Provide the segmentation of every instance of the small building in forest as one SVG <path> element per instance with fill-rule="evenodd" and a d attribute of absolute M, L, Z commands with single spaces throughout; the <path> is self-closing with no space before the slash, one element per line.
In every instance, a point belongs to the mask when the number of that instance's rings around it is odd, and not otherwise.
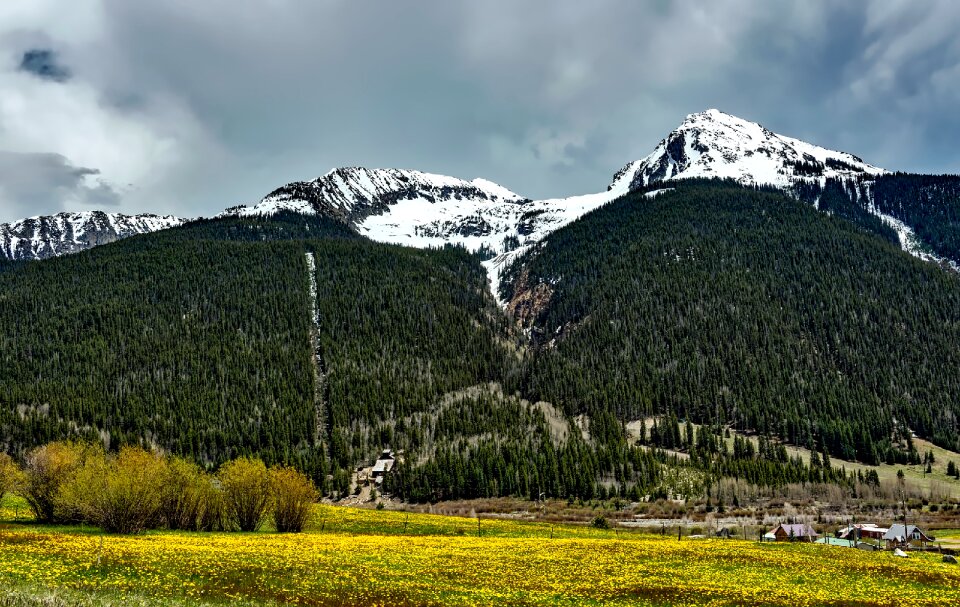
<path fill-rule="evenodd" d="M 393 452 L 389 450 L 384 450 L 374 464 L 371 471 L 371 476 L 376 483 L 381 483 L 384 476 L 391 471 L 396 461 Z"/>

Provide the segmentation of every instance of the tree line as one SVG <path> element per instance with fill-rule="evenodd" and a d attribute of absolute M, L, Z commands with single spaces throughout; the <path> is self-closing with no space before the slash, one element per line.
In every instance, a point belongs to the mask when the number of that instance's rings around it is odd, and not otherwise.
<path fill-rule="evenodd" d="M 0 454 L 0 500 L 6 492 L 17 492 L 25 498 L 38 522 L 64 524 L 87 523 L 111 533 L 131 534 L 157 528 L 194 531 L 258 531 L 269 518 L 278 532 L 299 532 L 305 527 L 319 494 L 309 477 L 291 467 L 276 466 L 269 468 L 258 458 L 241 457 L 224 463 L 215 474 L 207 473 L 194 463 L 173 455 L 162 455 L 139 447 L 127 446 L 110 454 L 98 443 L 52 442 L 27 452 L 22 468 L 7 454 Z"/>

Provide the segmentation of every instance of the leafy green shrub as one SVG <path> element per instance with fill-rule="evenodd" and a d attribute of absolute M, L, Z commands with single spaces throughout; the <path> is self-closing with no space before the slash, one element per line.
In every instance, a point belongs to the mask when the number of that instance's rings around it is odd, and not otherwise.
<path fill-rule="evenodd" d="M 305 475 L 291 467 L 279 467 L 271 469 L 270 474 L 273 497 L 273 518 L 277 532 L 300 532 L 309 518 L 312 508 L 318 497 L 318 493 L 312 481 Z"/>
<path fill-rule="evenodd" d="M 70 442 L 54 442 L 35 448 L 26 456 L 25 479 L 23 486 L 23 495 L 39 523 L 67 522 L 76 519 L 78 513 L 62 507 L 59 498 L 62 485 L 72 478 L 73 474 L 82 466 L 87 457 L 96 454 L 102 454 L 102 449 L 89 445 L 83 445 Z"/>
<path fill-rule="evenodd" d="M 271 479 L 270 474 L 262 460 L 243 457 L 225 463 L 221 468 L 218 475 L 223 494 L 227 519 L 229 525 L 242 531 L 256 531 L 262 526 L 271 502 Z"/>
<path fill-rule="evenodd" d="M 608 520 L 602 515 L 597 515 L 591 522 L 591 526 L 598 529 L 610 529 L 610 524 Z"/>
<path fill-rule="evenodd" d="M 205 529 L 213 530 L 222 528 L 222 500 L 217 489 L 213 486 L 211 477 L 193 463 L 178 457 L 169 457 L 167 461 L 167 467 L 164 482 L 161 511 L 162 522 L 170 529 L 194 531 Z"/>
<path fill-rule="evenodd" d="M 18 491 L 22 488 L 25 478 L 23 472 L 8 454 L 4 453 L 0 453 L 0 502 L 6 493 L 10 493 Z"/>
<path fill-rule="evenodd" d="M 163 502 L 164 484 L 167 477 L 167 464 L 162 457 L 138 447 L 123 447 L 118 455 L 105 456 L 102 451 L 89 455 L 72 477 L 62 487 L 57 501 L 68 511 L 79 513 L 83 520 L 112 533 L 132 534 L 141 532 L 151 527 L 158 521 Z"/>
<path fill-rule="evenodd" d="M 220 531 L 228 529 L 228 520 L 225 496 L 220 488 L 214 484 L 213 479 L 210 478 L 211 482 L 203 486 L 201 499 L 202 507 L 199 513 L 197 524 L 197 531 Z"/>

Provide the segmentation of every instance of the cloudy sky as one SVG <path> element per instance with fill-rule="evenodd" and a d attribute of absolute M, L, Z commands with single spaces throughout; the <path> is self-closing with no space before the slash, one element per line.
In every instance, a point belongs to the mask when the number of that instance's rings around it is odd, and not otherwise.
<path fill-rule="evenodd" d="M 470 178 L 482 176 L 532 198 L 602 191 L 618 167 L 647 153 L 689 113 L 714 107 L 761 123 L 772 130 L 850 152 L 886 168 L 928 172 L 960 172 L 960 36 L 960 2 L 803 0 L 793 3 L 758 0 L 596 0 L 430 0 L 407 2 L 380 0 L 3 0 L 0 4 L 0 221 L 66 210 L 154 211 L 196 217 L 255 200 L 287 181 L 314 178 L 339 165 L 412 168 Z"/>

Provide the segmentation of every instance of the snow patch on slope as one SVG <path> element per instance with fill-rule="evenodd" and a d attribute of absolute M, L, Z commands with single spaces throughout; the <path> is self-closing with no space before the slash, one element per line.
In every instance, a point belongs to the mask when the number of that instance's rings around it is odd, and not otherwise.
<path fill-rule="evenodd" d="M 629 178 L 621 179 L 604 192 L 573 197 L 544 200 L 529 200 L 493 182 L 483 179 L 468 181 L 443 175 L 396 169 L 369 169 L 350 167 L 331 171 L 313 182 L 296 182 L 278 189 L 253 206 L 228 208 L 221 216 L 271 215 L 281 211 L 304 213 L 321 213 L 343 220 L 360 234 L 380 242 L 423 248 L 457 244 L 473 251 L 482 251 L 491 257 L 484 263 L 493 292 L 497 296 L 501 272 L 512 260 L 548 234 L 629 191 Z"/>
<path fill-rule="evenodd" d="M 902 221 L 890 215 L 879 212 L 871 204 L 867 209 L 887 225 L 895 230 L 898 236 L 901 248 L 906 252 L 924 261 L 932 262 L 941 265 L 946 265 L 955 271 L 960 272 L 960 265 L 951 260 L 932 253 L 928 250 L 912 228 Z"/>
<path fill-rule="evenodd" d="M 319 326 L 319 309 L 317 301 L 318 291 L 316 276 L 316 264 L 314 252 L 306 252 L 305 257 L 308 270 L 308 280 L 312 311 L 312 320 L 315 326 Z"/>

